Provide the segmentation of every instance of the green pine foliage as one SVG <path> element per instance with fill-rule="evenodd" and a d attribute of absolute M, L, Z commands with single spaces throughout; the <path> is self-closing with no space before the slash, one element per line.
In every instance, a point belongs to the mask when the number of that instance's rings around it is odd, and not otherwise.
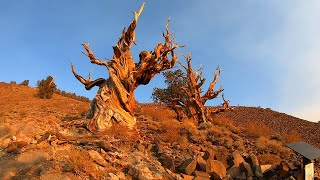
<path fill-rule="evenodd" d="M 43 99 L 48 99 L 52 98 L 54 91 L 55 93 L 56 87 L 56 83 L 55 85 L 54 80 L 52 76 L 48 76 L 47 78 L 37 82 L 38 93 L 37 96 Z"/>

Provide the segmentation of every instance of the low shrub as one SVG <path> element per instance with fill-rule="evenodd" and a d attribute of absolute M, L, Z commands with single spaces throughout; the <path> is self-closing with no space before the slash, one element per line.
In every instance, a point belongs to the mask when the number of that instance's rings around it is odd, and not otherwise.
<path fill-rule="evenodd" d="M 261 165 L 265 165 L 269 164 L 278 165 L 280 164 L 282 160 L 278 155 L 271 154 L 267 153 L 269 154 L 263 154 L 257 155 L 257 158 L 260 164 Z"/>
<path fill-rule="evenodd" d="M 258 138 L 256 142 L 256 146 L 259 153 L 265 154 L 266 153 L 270 153 L 278 155 L 283 158 L 285 159 L 289 158 L 290 154 L 290 149 L 287 148 L 283 146 L 281 142 L 275 140 L 271 140 L 265 137 L 262 136 Z"/>
<path fill-rule="evenodd" d="M 260 136 L 269 137 L 271 133 L 271 132 L 270 128 L 264 124 L 260 123 L 255 123 L 250 121 L 247 125 L 247 127 L 245 131 L 248 136 L 255 137 L 262 137 Z"/>
<path fill-rule="evenodd" d="M 284 142 L 287 143 L 297 142 L 301 141 L 301 138 L 299 133 L 294 131 L 289 133 L 285 135 L 284 136 Z"/>
<path fill-rule="evenodd" d="M 223 117 L 215 117 L 213 121 L 214 124 L 224 126 L 230 130 L 234 133 L 238 134 L 241 133 L 241 129 L 235 126 L 231 120 L 227 118 Z"/>

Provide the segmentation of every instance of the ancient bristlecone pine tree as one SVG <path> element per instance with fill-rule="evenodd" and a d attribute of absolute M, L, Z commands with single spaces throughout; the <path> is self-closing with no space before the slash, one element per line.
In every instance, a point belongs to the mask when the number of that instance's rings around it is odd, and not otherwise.
<path fill-rule="evenodd" d="M 87 115 L 87 119 L 89 119 L 87 126 L 90 131 L 95 132 L 110 128 L 113 123 L 123 124 L 131 128 L 135 126 L 136 121 L 134 117 L 135 103 L 134 91 L 140 84 L 145 85 L 158 73 L 164 70 L 172 68 L 177 60 L 177 57 L 173 50 L 179 47 L 170 38 L 170 33 L 168 29 L 169 20 L 166 25 L 166 33 L 162 33 L 165 40 L 165 43 L 159 43 L 155 46 L 154 51 L 142 51 L 139 55 L 139 62 L 135 63 L 131 53 L 131 48 L 132 44 L 135 44 L 135 31 L 139 16 L 143 10 L 145 4 L 143 4 L 138 12 L 134 12 L 134 19 L 130 24 L 128 28 L 124 28 L 122 34 L 117 43 L 113 48 L 113 56 L 111 60 L 107 62 L 97 59 L 94 55 L 88 44 L 82 44 L 86 51 L 85 55 L 89 58 L 91 63 L 107 67 L 109 74 L 109 79 L 100 78 L 93 81 L 89 73 L 89 78 L 85 79 L 76 73 L 73 64 L 71 64 L 73 74 L 85 87 L 88 90 L 95 86 L 100 86 L 97 94 L 91 104 L 91 108 Z"/>
<path fill-rule="evenodd" d="M 229 106 L 229 101 L 225 99 L 223 94 L 222 96 L 224 103 L 220 107 L 212 108 L 205 107 L 205 103 L 209 100 L 216 98 L 223 90 L 222 85 L 216 92 L 214 89 L 220 75 L 220 68 L 218 67 L 214 73 L 214 79 L 210 84 L 207 91 L 202 95 L 202 87 L 206 79 L 202 77 L 202 68 L 194 72 L 193 68 L 191 64 L 191 59 L 190 52 L 185 58 L 187 62 L 187 66 L 179 62 L 178 63 L 186 70 L 186 75 L 179 70 L 171 73 L 171 76 L 177 76 L 170 79 L 175 78 L 179 81 L 171 80 L 167 81 L 168 87 L 167 89 L 154 88 L 153 97 L 156 101 L 165 102 L 169 107 L 175 111 L 179 120 L 186 116 L 195 120 L 199 123 L 204 122 L 211 120 L 211 115 L 230 109 Z M 179 84 L 178 90 L 174 87 L 170 86 L 175 84 Z M 170 73 L 166 72 L 166 79 Z M 177 91 L 180 91 L 178 94 Z"/>

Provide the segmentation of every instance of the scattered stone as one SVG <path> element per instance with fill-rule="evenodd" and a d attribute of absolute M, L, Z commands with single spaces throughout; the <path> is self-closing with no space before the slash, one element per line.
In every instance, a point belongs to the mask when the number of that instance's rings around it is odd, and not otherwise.
<path fill-rule="evenodd" d="M 239 175 L 234 178 L 234 179 L 239 180 L 247 180 L 247 178 L 245 172 L 240 173 Z"/>
<path fill-rule="evenodd" d="M 37 140 L 36 139 L 32 139 L 30 143 L 31 144 L 37 144 Z"/>
<path fill-rule="evenodd" d="M 12 141 L 16 141 L 17 140 L 16 136 L 12 136 L 11 139 Z"/>
<path fill-rule="evenodd" d="M 227 174 L 229 175 L 231 179 L 233 179 L 238 176 L 241 175 L 241 168 L 239 167 L 233 166 L 227 170 Z"/>
<path fill-rule="evenodd" d="M 257 157 L 256 156 L 252 154 L 249 159 L 249 163 L 251 166 L 251 167 L 255 166 L 259 166 L 259 162 Z"/>
<path fill-rule="evenodd" d="M 113 173 L 108 173 L 107 179 L 108 178 L 110 180 L 119 180 L 119 177 Z"/>
<path fill-rule="evenodd" d="M 170 157 L 166 155 L 165 155 L 161 158 L 163 158 L 161 161 L 162 166 L 170 170 L 171 172 L 175 172 L 175 169 L 174 160 Z"/>
<path fill-rule="evenodd" d="M 134 178 L 136 178 L 140 180 L 145 180 L 154 179 L 158 179 L 156 178 L 155 178 L 150 170 L 146 165 L 142 164 L 138 164 L 136 165 L 130 165 L 128 173 L 130 175 Z M 160 178 L 160 179 L 164 179 L 162 178 L 164 177 Z"/>
<path fill-rule="evenodd" d="M 263 177 L 266 179 L 275 179 L 273 178 L 277 177 L 275 173 L 271 170 L 268 171 L 264 173 L 263 172 Z"/>
<path fill-rule="evenodd" d="M 194 180 L 194 176 L 183 174 L 182 173 L 183 180 Z"/>
<path fill-rule="evenodd" d="M 115 173 L 117 177 L 119 177 L 120 180 L 122 180 L 126 179 L 125 174 L 123 172 L 119 171 L 118 171 Z"/>
<path fill-rule="evenodd" d="M 227 157 L 224 155 L 220 153 L 216 153 L 218 154 L 215 154 L 215 160 L 221 161 L 225 166 L 227 168 L 228 168 Z"/>
<path fill-rule="evenodd" d="M 263 174 L 261 170 L 260 166 L 253 166 L 253 169 L 252 167 L 255 176 L 259 178 L 262 178 L 263 176 Z"/>
<path fill-rule="evenodd" d="M 194 170 L 196 169 L 197 161 L 198 160 L 194 159 L 191 158 L 183 162 L 182 166 L 180 167 L 180 171 L 188 175 L 191 175 Z"/>
<path fill-rule="evenodd" d="M 113 149 L 111 144 L 103 141 L 99 143 L 99 147 L 103 149 L 104 151 L 109 152 L 107 151 L 112 151 Z"/>
<path fill-rule="evenodd" d="M 301 172 L 297 172 L 293 174 L 295 175 L 293 176 L 297 179 L 295 180 L 303 180 L 304 178 L 304 174 Z"/>
<path fill-rule="evenodd" d="M 260 165 L 260 166 L 262 173 L 264 173 L 268 171 L 276 169 L 277 168 L 273 165 L 269 164 L 270 165 Z"/>
<path fill-rule="evenodd" d="M 240 167 L 243 173 L 244 171 L 245 173 L 247 178 L 254 176 L 254 175 L 250 166 L 247 162 L 242 162 L 240 165 Z"/>
<path fill-rule="evenodd" d="M 204 171 L 205 173 L 206 169 L 206 161 L 200 156 L 198 156 L 197 159 L 197 167 L 196 168 L 201 171 Z"/>
<path fill-rule="evenodd" d="M 107 165 L 107 162 L 105 160 L 98 152 L 93 150 L 89 150 L 88 152 L 91 159 L 93 159 L 94 162 L 104 167 L 108 166 Z"/>
<path fill-rule="evenodd" d="M 201 171 L 196 171 L 193 173 L 195 177 L 195 180 L 209 180 L 210 179 L 210 175 L 208 173 Z"/>
<path fill-rule="evenodd" d="M 292 176 L 289 177 L 283 180 L 297 180 Z"/>
<path fill-rule="evenodd" d="M 205 160 L 212 159 L 213 160 L 215 155 L 215 151 L 211 148 L 210 148 L 206 150 L 204 155 L 203 158 Z"/>
<path fill-rule="evenodd" d="M 240 154 L 240 152 L 236 150 L 236 152 L 235 150 L 232 154 L 233 160 L 233 166 L 238 167 L 239 167 L 242 162 L 245 162 L 243 158 Z"/>
<path fill-rule="evenodd" d="M 138 143 L 136 146 L 136 147 L 139 151 L 144 152 L 145 151 L 145 147 L 142 143 Z"/>
<path fill-rule="evenodd" d="M 299 168 L 292 163 L 288 163 L 288 165 L 291 171 L 292 170 L 297 170 Z"/>
<path fill-rule="evenodd" d="M 2 149 L 7 148 L 10 143 L 11 143 L 11 139 L 9 138 L 4 139 L 1 143 L 0 141 L 0 149 Z"/>
<path fill-rule="evenodd" d="M 45 172 L 41 174 L 39 179 L 42 180 L 48 180 L 46 179 L 55 180 L 70 180 L 70 178 L 66 175 L 62 174 L 58 172 L 49 171 L 45 171 Z"/>
<path fill-rule="evenodd" d="M 221 179 L 225 177 L 226 177 L 226 168 L 223 164 L 222 162 L 215 160 L 213 160 L 209 159 L 208 161 L 207 159 L 206 166 L 206 171 L 207 173 L 215 178 L 219 178 Z"/>
<path fill-rule="evenodd" d="M 8 146 L 6 150 L 7 153 L 15 152 L 16 153 L 20 153 L 23 147 L 24 149 L 25 145 L 26 147 L 28 143 L 23 141 L 13 141 L 15 142 L 11 142 Z"/>

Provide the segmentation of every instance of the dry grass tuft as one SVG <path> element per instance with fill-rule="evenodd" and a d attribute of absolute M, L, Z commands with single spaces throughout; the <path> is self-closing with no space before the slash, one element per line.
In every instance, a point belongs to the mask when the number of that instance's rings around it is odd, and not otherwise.
<path fill-rule="evenodd" d="M 261 155 L 257 155 L 258 160 L 260 164 L 260 165 L 264 165 L 271 164 L 276 165 L 280 164 L 282 160 L 278 155 L 270 154 L 259 154 Z"/>
<path fill-rule="evenodd" d="M 269 127 L 261 123 L 248 122 L 247 127 L 245 131 L 248 136 L 255 137 L 262 137 L 260 136 L 269 137 L 271 135 L 271 131 Z"/>
<path fill-rule="evenodd" d="M 241 129 L 235 126 L 231 120 L 227 118 L 223 117 L 215 117 L 213 121 L 214 124 L 224 126 L 234 133 L 238 134 L 241 133 Z"/>
<path fill-rule="evenodd" d="M 270 153 L 275 154 L 285 159 L 289 158 L 290 156 L 290 149 L 287 149 L 289 148 L 283 146 L 281 142 L 275 140 L 271 140 L 262 136 L 258 138 L 256 142 L 256 145 L 258 152 L 263 154 L 266 153 Z"/>
<path fill-rule="evenodd" d="M 65 166 L 63 169 L 64 171 L 74 173 L 76 177 L 83 178 L 88 178 L 89 174 L 97 174 L 95 175 L 99 176 L 103 175 L 99 171 L 96 164 L 91 160 L 87 152 L 83 151 L 73 151 L 73 152 L 69 154 L 69 158 L 68 158 Z"/>
<path fill-rule="evenodd" d="M 287 143 L 298 142 L 302 140 L 300 134 L 297 132 L 294 131 L 289 133 L 285 135 L 284 136 L 284 142 Z"/>

